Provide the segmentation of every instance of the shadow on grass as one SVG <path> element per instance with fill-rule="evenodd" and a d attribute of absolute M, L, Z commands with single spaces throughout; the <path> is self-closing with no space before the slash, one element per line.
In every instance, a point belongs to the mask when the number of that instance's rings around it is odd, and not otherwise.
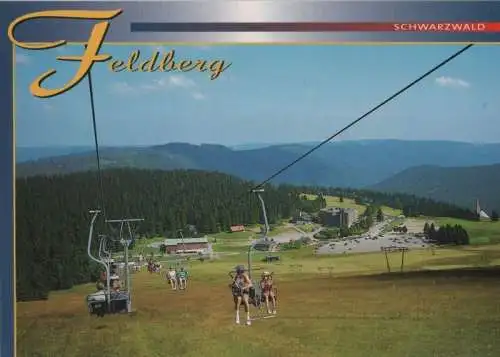
<path fill-rule="evenodd" d="M 500 266 L 494 266 L 490 267 L 473 267 L 449 269 L 437 270 L 426 270 L 403 272 L 395 272 L 369 275 L 365 275 L 359 278 L 378 280 L 383 280 L 416 279 L 472 279 L 476 280 L 485 279 L 500 279 Z"/>
<path fill-rule="evenodd" d="M 448 269 L 477 268 L 481 269 L 491 267 L 495 267 L 500 259 L 500 250 L 480 249 L 472 249 L 468 248 L 458 248 L 456 249 L 464 251 L 468 254 L 466 255 L 447 257 L 439 257 L 439 250 L 437 255 L 423 263 L 419 263 L 408 265 L 411 271 L 419 269 L 424 270 L 443 270 Z"/>
<path fill-rule="evenodd" d="M 434 318 L 431 316 L 412 316 L 405 314 L 373 314 L 361 313 L 357 314 L 353 313 L 349 314 L 336 314 L 328 313 L 330 314 L 307 315 L 292 314 L 282 315 L 275 315 L 281 320 L 345 320 L 349 321 L 358 320 L 365 320 L 363 321 L 372 320 L 378 321 L 405 320 L 420 321 L 427 320 L 431 320 Z"/>

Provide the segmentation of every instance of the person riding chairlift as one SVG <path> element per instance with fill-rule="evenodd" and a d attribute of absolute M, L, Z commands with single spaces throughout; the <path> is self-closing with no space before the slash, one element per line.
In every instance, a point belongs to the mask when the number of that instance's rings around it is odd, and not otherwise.
<path fill-rule="evenodd" d="M 116 272 L 113 267 L 110 273 L 110 286 L 111 290 L 113 290 L 117 292 L 120 290 L 121 286 L 120 278 L 116 273 Z M 105 290 L 107 285 L 107 276 L 106 271 L 102 271 L 100 275 L 100 280 L 96 283 L 96 287 L 98 291 Z"/>
<path fill-rule="evenodd" d="M 111 289 L 117 292 L 119 292 L 121 287 L 120 278 L 116 273 L 115 270 L 112 270 L 110 276 L 110 283 Z"/>
<path fill-rule="evenodd" d="M 244 305 L 246 316 L 246 324 L 251 326 L 250 313 L 250 307 L 249 298 L 250 290 L 252 287 L 252 282 L 248 275 L 244 266 L 239 265 L 235 268 L 236 274 L 232 283 L 232 291 L 236 316 L 236 324 L 240 324 L 240 318 L 239 311 L 242 302 Z"/>
<path fill-rule="evenodd" d="M 273 283 L 272 274 L 266 271 L 262 273 L 260 284 L 265 301 L 268 314 L 276 314 L 276 299 L 273 288 Z M 271 298 L 272 310 L 270 309 L 269 302 Z"/>
<path fill-rule="evenodd" d="M 168 281 L 172 288 L 172 290 L 177 290 L 177 274 L 176 270 L 172 267 L 170 266 L 167 273 L 167 277 Z"/>
<path fill-rule="evenodd" d="M 179 287 L 179 290 L 185 290 L 187 287 L 188 272 L 183 268 L 185 267 L 181 267 L 179 271 L 178 271 L 176 275 L 177 275 Z"/>

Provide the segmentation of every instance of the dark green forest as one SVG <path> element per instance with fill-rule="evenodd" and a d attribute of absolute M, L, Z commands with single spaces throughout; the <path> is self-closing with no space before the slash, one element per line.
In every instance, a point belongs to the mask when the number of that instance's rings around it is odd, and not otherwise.
<path fill-rule="evenodd" d="M 47 298 L 49 291 L 69 288 L 74 285 L 96 280 L 99 268 L 89 260 L 86 252 L 91 208 L 104 210 L 108 219 L 132 218 L 145 218 L 144 222 L 137 225 L 135 234 L 142 237 L 163 236 L 175 237 L 177 230 L 193 224 L 200 233 L 212 233 L 226 230 L 233 224 L 254 224 L 262 221 L 259 200 L 248 191 L 254 184 L 225 174 L 190 170 L 168 171 L 157 171 L 133 169 L 115 169 L 102 171 L 104 206 L 99 198 L 100 193 L 96 172 L 88 172 L 54 176 L 36 176 L 16 179 L 16 283 L 18 300 L 42 299 Z M 288 218 L 298 210 L 316 211 L 325 205 L 323 200 L 302 200 L 300 193 L 305 192 L 331 194 L 337 194 L 336 189 L 316 189 L 286 185 L 274 186 L 267 185 L 264 193 L 270 224 L 282 218 Z M 426 215 L 461 217 L 467 216 L 466 212 L 448 205 L 401 195 L 385 195 L 363 192 L 360 197 L 388 205 L 398 202 Z M 102 216 L 96 225 L 96 231 L 105 234 L 117 234 L 106 225 Z M 342 192 L 346 196 L 358 194 L 354 192 Z"/>
<path fill-rule="evenodd" d="M 428 239 L 438 244 L 443 245 L 469 245 L 469 236 L 466 230 L 462 226 L 458 225 L 451 225 L 447 224 L 436 229 L 433 222 L 430 225 L 427 222 L 424 227 L 424 233 Z"/>
<path fill-rule="evenodd" d="M 56 176 L 38 176 L 16 180 L 17 233 L 16 245 L 17 271 L 17 298 L 23 300 L 47 297 L 49 291 L 69 288 L 73 285 L 94 280 L 97 275 L 97 268 L 89 259 L 86 251 L 90 218 L 89 209 L 105 209 L 107 219 L 134 218 L 144 218 L 135 231 L 138 236 L 177 236 L 176 231 L 192 223 L 200 232 L 211 233 L 228 230 L 231 224 L 254 224 L 261 221 L 261 210 L 259 200 L 250 192 L 251 183 L 223 174 L 198 171 L 156 171 L 129 169 L 103 170 L 104 208 L 99 200 L 100 192 L 95 172 L 90 172 Z M 302 201 L 298 192 L 287 186 L 267 186 L 264 194 L 270 224 L 280 219 L 291 216 L 295 209 L 300 209 Z M 97 232 L 113 234 L 102 219 L 96 224 Z M 303 202 L 309 208 L 310 202 Z"/>

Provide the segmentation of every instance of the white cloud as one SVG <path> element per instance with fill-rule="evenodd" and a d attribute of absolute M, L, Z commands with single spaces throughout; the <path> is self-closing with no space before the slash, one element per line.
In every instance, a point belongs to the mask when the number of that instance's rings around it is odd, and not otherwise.
<path fill-rule="evenodd" d="M 194 81 L 184 76 L 180 75 L 174 75 L 167 77 L 168 79 L 168 83 L 172 86 L 174 87 L 191 88 L 195 87 L 196 85 Z"/>
<path fill-rule="evenodd" d="M 111 91 L 117 94 L 127 94 L 135 92 L 135 89 L 126 82 L 120 81 L 122 82 L 117 82 L 113 83 L 112 88 L 111 86 Z"/>
<path fill-rule="evenodd" d="M 149 83 L 140 85 L 139 88 L 143 90 L 156 90 L 167 89 L 175 87 L 180 88 L 196 88 L 196 83 L 192 80 L 182 75 L 169 75 L 171 76 L 166 76 L 160 79 L 156 79 Z"/>
<path fill-rule="evenodd" d="M 198 92 L 193 92 L 192 95 L 193 98 L 197 100 L 201 100 L 205 99 L 205 97 L 202 93 Z"/>
<path fill-rule="evenodd" d="M 186 91 L 195 99 L 200 100 L 205 98 L 205 96 L 199 89 L 196 83 L 191 79 L 183 75 L 167 75 L 159 79 L 156 79 L 148 83 L 144 83 L 134 87 L 126 82 L 118 82 L 114 83 L 110 90 L 116 94 L 131 94 L 148 93 L 153 91 L 170 90 L 168 89 L 178 88 Z"/>
<path fill-rule="evenodd" d="M 442 76 L 437 78 L 436 78 L 435 82 L 440 86 L 444 87 L 453 88 L 466 88 L 470 87 L 470 83 L 462 79 L 450 77 Z"/>
<path fill-rule="evenodd" d="M 30 60 L 28 56 L 24 54 L 18 53 L 17 52 L 15 56 L 16 64 L 29 64 Z"/>

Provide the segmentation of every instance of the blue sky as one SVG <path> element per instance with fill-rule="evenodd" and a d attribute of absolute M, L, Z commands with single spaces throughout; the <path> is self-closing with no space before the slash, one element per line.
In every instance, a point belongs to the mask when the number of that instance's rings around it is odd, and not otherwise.
<path fill-rule="evenodd" d="M 168 51 L 175 48 L 177 59 L 222 59 L 233 64 L 218 79 L 211 81 L 208 73 L 149 73 L 111 72 L 106 64 L 95 64 L 92 73 L 100 144 L 105 145 L 151 145 L 171 142 L 212 143 L 227 145 L 319 141 L 342 127 L 458 49 L 458 45 L 354 46 L 220 46 L 200 47 L 172 46 L 108 46 L 100 51 L 125 61 L 133 50 L 140 49 L 144 61 L 155 50 Z M 341 140 L 394 138 L 412 140 L 450 140 L 476 142 L 500 142 L 500 83 L 493 73 L 495 59 L 500 58 L 500 46 L 478 46 L 473 48 L 341 136 Z M 32 97 L 28 88 L 33 79 L 50 68 L 59 70 L 45 85 L 57 88 L 72 77 L 79 63 L 56 61 L 55 56 L 63 54 L 82 54 L 81 46 L 72 45 L 46 51 L 16 50 L 16 141 L 18 146 L 41 146 L 92 145 L 93 139 L 88 84 L 86 80 L 70 91 L 54 98 L 43 99 Z"/>

